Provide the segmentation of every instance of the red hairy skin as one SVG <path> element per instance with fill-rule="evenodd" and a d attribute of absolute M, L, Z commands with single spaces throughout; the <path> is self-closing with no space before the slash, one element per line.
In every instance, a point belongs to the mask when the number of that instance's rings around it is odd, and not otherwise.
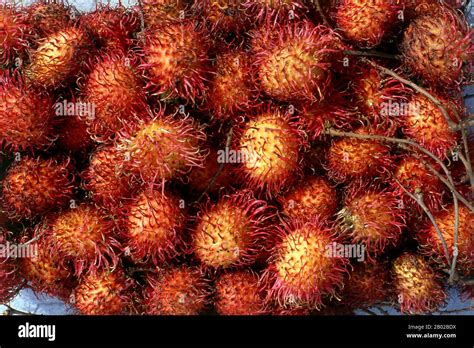
<path fill-rule="evenodd" d="M 431 85 L 437 86 L 441 88 L 452 87 L 460 83 L 469 76 L 474 54 L 473 31 L 459 13 L 445 6 L 437 6 L 435 13 L 427 13 L 414 19 L 405 32 L 400 47 L 404 64 Z"/>
<path fill-rule="evenodd" d="M 394 171 L 394 176 L 404 188 L 409 190 L 413 195 L 422 194 L 424 202 L 431 211 L 438 211 L 442 204 L 445 191 L 444 187 L 442 183 L 426 165 L 429 165 L 439 172 L 439 165 L 426 158 L 419 158 L 412 156 L 404 156 Z M 415 209 L 420 212 L 422 210 L 418 203 L 408 195 L 402 187 L 394 180 L 391 186 L 403 200 L 403 203 L 408 205 L 410 208 Z"/>
<path fill-rule="evenodd" d="M 250 18 L 258 23 L 267 23 L 275 25 L 276 23 L 288 20 L 301 19 L 305 17 L 308 8 L 304 1 L 300 0 L 244 0 L 242 3 Z"/>
<path fill-rule="evenodd" d="M 457 271 L 462 274 L 468 276 L 474 274 L 474 214 L 468 208 L 463 205 L 459 205 L 458 245 L 457 267 Z M 420 244 L 422 253 L 434 259 L 443 267 L 448 268 L 448 261 L 446 260 L 444 251 L 441 240 L 438 235 L 432 223 L 427 222 L 423 228 L 417 233 L 416 237 Z M 447 245 L 450 258 L 452 258 L 454 251 L 454 206 L 451 205 L 433 215 Z"/>
<path fill-rule="evenodd" d="M 436 12 L 442 10 L 447 5 L 454 9 L 459 9 L 463 6 L 464 0 L 446 0 L 442 1 L 438 0 L 404 0 L 405 12 L 410 20 L 414 17 L 426 14 L 432 14 L 436 15 Z"/>
<path fill-rule="evenodd" d="M 110 53 L 102 56 L 92 69 L 82 89 L 82 93 L 86 102 L 91 103 L 95 109 L 95 114 L 85 118 L 89 125 L 89 130 L 95 140 L 99 142 L 108 142 L 113 139 L 116 133 L 126 125 L 134 122 L 141 118 L 141 114 L 146 107 L 145 95 L 142 84 L 135 72 L 134 63 L 131 58 L 120 52 L 118 53 Z"/>
<path fill-rule="evenodd" d="M 42 0 L 32 4 L 25 9 L 26 13 L 26 19 L 29 25 L 33 27 L 36 34 L 40 37 L 45 37 L 55 33 L 56 32 L 65 29 L 72 24 L 75 14 L 72 13 L 70 8 L 69 8 L 60 2 L 51 2 L 46 0 Z"/>
<path fill-rule="evenodd" d="M 250 265 L 254 263 L 264 248 L 264 238 L 268 233 L 268 220 L 273 217 L 272 210 L 265 201 L 256 199 L 251 191 L 240 191 L 229 196 L 224 196 L 214 205 L 210 202 L 203 206 L 197 216 L 197 220 L 192 232 L 192 250 L 204 268 L 218 269 Z"/>
<path fill-rule="evenodd" d="M 157 274 L 151 275 L 147 277 L 147 286 L 144 291 L 144 302 L 145 314 L 150 315 L 196 315 L 202 313 L 209 302 L 208 298 L 210 290 L 208 281 L 199 270 L 186 266 L 166 269 Z"/>
<path fill-rule="evenodd" d="M 205 0 L 194 3 L 193 10 L 202 15 L 210 27 L 212 32 L 234 33 L 239 34 L 247 30 L 251 25 L 251 21 L 246 7 L 243 1 L 225 0 Z"/>
<path fill-rule="evenodd" d="M 443 305 L 447 296 L 439 280 L 439 276 L 421 256 L 413 253 L 405 252 L 395 259 L 392 266 L 392 277 L 401 312 L 408 314 L 419 314 L 433 312 Z"/>
<path fill-rule="evenodd" d="M 430 151 L 438 157 L 444 160 L 447 156 L 449 151 L 455 147 L 458 137 L 456 133 L 450 130 L 448 123 L 439 108 L 432 102 L 424 96 L 420 94 L 414 94 L 411 98 L 407 106 L 407 111 L 401 121 L 404 134 Z M 453 112 L 455 107 L 443 98 L 440 98 L 448 111 L 450 117 L 454 120 Z"/>
<path fill-rule="evenodd" d="M 338 241 L 333 231 L 317 220 L 313 220 L 305 223 L 295 220 L 291 220 L 275 227 L 274 232 L 275 244 L 273 248 L 272 255 L 268 260 L 269 266 L 264 272 L 262 278 L 262 284 L 268 287 L 268 300 L 277 302 L 280 307 L 287 308 L 304 306 L 310 309 L 318 309 L 322 305 L 323 297 L 334 297 L 342 286 L 347 269 L 348 259 L 339 257 L 330 257 L 327 253 L 327 247 Z"/>
<path fill-rule="evenodd" d="M 74 291 L 71 297 L 71 301 L 80 312 L 85 315 L 111 315 L 130 314 L 132 307 L 133 293 L 131 289 L 134 285 L 134 281 L 126 276 L 123 270 L 119 268 L 102 270 L 99 272 L 101 273 L 88 275 L 84 277 Z"/>
<path fill-rule="evenodd" d="M 188 16 L 188 12 L 190 5 L 190 0 L 142 0 L 142 6 L 144 17 L 145 24 L 147 28 L 153 28 L 159 27 L 166 23 L 184 19 Z"/>
<path fill-rule="evenodd" d="M 252 107 L 258 106 L 258 94 L 255 90 L 254 85 L 255 83 L 251 66 L 250 55 L 242 50 L 237 50 L 233 51 L 229 51 L 217 57 L 216 64 L 216 71 L 209 88 L 208 97 L 205 108 L 211 110 L 213 118 L 219 122 L 231 121 L 232 122 L 237 122 L 242 120 L 239 114 L 247 110 Z"/>
<path fill-rule="evenodd" d="M 156 190 L 150 189 L 144 191 L 140 194 L 132 201 L 125 206 L 124 213 L 124 231 L 123 236 L 124 242 L 124 246 L 134 262 L 139 263 L 151 263 L 158 266 L 176 257 L 183 245 L 182 235 L 184 230 L 187 217 L 183 200 L 177 196 L 169 192 L 163 192 Z"/>
<path fill-rule="evenodd" d="M 3 75 L 0 82 L 0 145 L 5 146 L 8 151 L 14 152 L 27 151 L 31 152 L 36 149 L 43 149 L 48 147 L 55 140 L 54 136 L 53 121 L 54 116 L 53 109 L 53 103 L 51 97 L 45 93 L 33 91 L 22 84 L 22 81 L 15 81 L 13 78 Z"/>
<path fill-rule="evenodd" d="M 18 11 L 14 8 L 8 5 L 0 4 L 0 42 L 2 43 L 0 49 L 0 66 L 11 65 L 14 61 L 17 66 L 21 64 L 20 60 L 15 61 L 15 57 L 21 59 L 28 46 L 27 40 L 33 35 L 27 23 L 24 14 Z"/>
<path fill-rule="evenodd" d="M 221 275 L 217 280 L 215 284 L 215 307 L 217 312 L 221 315 L 258 315 L 267 313 L 264 294 L 260 288 L 259 277 L 252 271 L 244 270 L 242 271 L 228 272 Z"/>
<path fill-rule="evenodd" d="M 87 56 L 91 53 L 92 43 L 87 33 L 80 29 L 73 27 L 68 27 L 39 40 L 37 48 L 30 53 L 30 64 L 26 67 L 25 74 L 28 81 L 35 86 L 46 89 L 62 87 L 73 80 L 74 78 L 85 66 Z"/>
<path fill-rule="evenodd" d="M 192 103 L 197 103 L 206 95 L 207 89 L 205 82 L 209 80 L 211 68 L 208 53 L 210 46 L 209 35 L 193 21 L 183 20 L 175 23 L 168 23 L 147 34 L 145 42 L 142 48 L 143 63 L 140 67 L 148 81 L 147 87 L 155 94 L 159 94 L 162 99 L 167 100 L 178 98 L 182 98 Z"/>
<path fill-rule="evenodd" d="M 258 30 L 253 33 L 253 49 L 255 53 L 255 66 L 258 83 L 261 90 L 271 97 L 283 101 L 318 101 L 324 99 L 331 82 L 332 75 L 330 68 L 340 52 L 342 43 L 335 32 L 325 26 L 316 26 L 307 20 L 300 22 L 292 22 L 271 29 L 269 28 Z"/>
<path fill-rule="evenodd" d="M 92 147 L 93 143 L 92 139 L 88 131 L 88 127 L 86 122 L 79 116 L 74 115 L 63 118 L 62 122 L 59 123 L 57 134 L 58 134 L 57 143 L 61 149 L 71 152 L 85 152 Z"/>
<path fill-rule="evenodd" d="M 400 201 L 398 196 L 394 192 L 371 187 L 352 187 L 347 193 L 345 199 L 343 209 L 338 212 L 338 218 L 339 228 L 343 235 L 348 235 L 354 244 L 358 244 L 363 243 L 366 247 L 366 253 L 368 257 L 381 255 L 387 247 L 396 245 L 401 235 L 405 222 L 404 212 L 400 206 Z"/>
<path fill-rule="evenodd" d="M 355 266 L 345 284 L 344 289 L 341 295 L 342 299 L 342 304 L 347 305 L 353 308 L 369 307 L 386 300 L 387 299 L 387 295 L 390 291 L 391 280 L 390 279 L 390 270 L 385 263 L 360 263 Z"/>
<path fill-rule="evenodd" d="M 57 254 L 62 264 L 66 266 L 68 262 L 72 262 L 74 266 L 74 275 L 78 276 L 95 273 L 102 267 L 115 267 L 118 261 L 117 258 L 118 251 L 122 248 L 114 238 L 114 222 L 100 210 L 92 205 L 83 204 L 74 208 L 49 217 L 46 221 L 45 234 L 51 241 L 51 247 L 54 254 Z"/>
<path fill-rule="evenodd" d="M 125 170 L 125 156 L 113 145 L 107 145 L 99 148 L 91 154 L 89 165 L 81 175 L 84 187 L 89 193 L 89 198 L 96 204 L 112 212 L 122 207 L 124 202 L 132 197 L 133 192 L 141 185 L 134 177 Z"/>
<path fill-rule="evenodd" d="M 18 265 L 15 259 L 2 257 L 0 260 L 0 303 L 2 304 L 7 303 L 15 297 L 22 287 L 24 282 L 20 276 L 18 270 Z M 0 227 L 0 244 L 5 244 L 7 241 L 2 229 Z"/>
<path fill-rule="evenodd" d="M 72 168 L 69 157 L 65 160 L 49 159 L 44 159 L 37 157 L 24 157 L 20 161 L 13 164 L 9 169 L 2 183 L 2 203 L 3 209 L 11 219 L 17 220 L 26 219 L 31 219 L 58 209 L 66 205 L 73 198 L 74 182 L 74 176 L 72 172 Z"/>
<path fill-rule="evenodd" d="M 30 287 L 36 292 L 40 292 L 66 300 L 68 300 L 72 290 L 77 284 L 77 280 L 72 276 L 73 270 L 69 267 L 64 267 L 61 263 L 57 254 L 54 254 L 50 248 L 51 241 L 48 238 L 40 237 L 37 241 L 29 245 L 37 251 L 34 258 L 28 257 L 20 258 L 20 271 Z M 39 236 L 42 230 L 43 224 L 37 225 L 35 235 Z M 24 242 L 27 243 L 28 239 L 24 238 Z"/>
<path fill-rule="evenodd" d="M 333 185 L 324 177 L 315 176 L 307 178 L 299 185 L 293 188 L 284 196 L 278 199 L 283 208 L 283 212 L 289 217 L 305 221 L 311 220 L 317 217 L 324 221 L 331 220 L 336 211 L 338 205 L 337 192 Z"/>
<path fill-rule="evenodd" d="M 125 168 L 147 184 L 160 183 L 166 180 L 183 177 L 194 167 L 203 167 L 203 163 L 207 154 L 201 150 L 207 137 L 199 125 L 190 117 L 181 118 L 164 115 L 160 113 L 154 115 L 151 120 L 134 125 L 121 134 L 119 141 L 119 151 L 125 158 Z"/>
<path fill-rule="evenodd" d="M 347 39 L 364 48 L 371 48 L 380 44 L 390 31 L 397 25 L 399 12 L 403 8 L 399 1 L 385 1 L 381 0 L 368 2 L 359 0 L 341 0 L 335 9 L 334 18 L 339 29 L 343 32 Z"/>
<path fill-rule="evenodd" d="M 384 175 L 387 168 L 392 165 L 392 157 L 390 154 L 390 147 L 376 140 L 367 139 L 361 139 L 346 137 L 334 140 L 327 154 L 327 162 L 326 166 L 329 176 L 334 180 L 338 182 L 347 181 L 351 179 L 368 179 L 380 175 Z M 360 134 L 374 134 L 374 132 L 367 128 L 359 128 L 354 132 Z"/>
<path fill-rule="evenodd" d="M 92 35 L 100 47 L 113 50 L 118 49 L 126 49 L 130 47 L 133 41 L 133 34 L 139 30 L 140 23 L 139 21 L 138 14 L 133 11 L 122 7 L 113 8 L 106 6 L 101 6 L 93 12 L 88 13 L 82 16 L 80 20 L 80 25 Z"/>
<path fill-rule="evenodd" d="M 240 157 L 239 165 L 235 170 L 236 174 L 244 185 L 260 193 L 264 193 L 269 197 L 276 195 L 284 188 L 291 184 L 301 174 L 300 163 L 301 159 L 300 150 L 307 144 L 300 130 L 300 126 L 296 119 L 285 113 L 281 110 L 271 106 L 267 106 L 254 111 L 249 122 L 240 126 L 237 130 L 233 148 Z"/>

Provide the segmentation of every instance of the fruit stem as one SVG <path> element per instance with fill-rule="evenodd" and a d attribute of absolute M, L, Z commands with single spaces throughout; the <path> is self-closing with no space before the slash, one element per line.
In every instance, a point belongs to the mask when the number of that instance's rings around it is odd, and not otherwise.
<path fill-rule="evenodd" d="M 399 57 L 395 55 L 382 52 L 374 51 L 365 51 L 349 50 L 345 50 L 342 52 L 346 55 L 350 55 L 366 57 L 374 57 L 390 59 L 397 60 L 399 59 Z"/>

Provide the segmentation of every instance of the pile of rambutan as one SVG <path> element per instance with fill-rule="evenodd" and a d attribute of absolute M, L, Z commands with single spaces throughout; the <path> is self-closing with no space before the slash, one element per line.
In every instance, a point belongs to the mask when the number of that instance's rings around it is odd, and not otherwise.
<path fill-rule="evenodd" d="M 133 7 L 98 5 L 93 12 L 82 13 L 61 0 L 40 0 L 28 6 L 0 5 L 0 252 L 10 243 L 33 250 L 34 256 L 0 254 L 0 305 L 9 301 L 24 287 L 62 299 L 83 315 L 261 315 L 320 315 L 347 314 L 377 306 L 390 306 L 407 315 L 440 311 L 453 287 L 470 294 L 474 267 L 474 162 L 472 140 L 474 119 L 463 105 L 462 88 L 472 82 L 471 70 L 474 57 L 473 34 L 457 1 L 429 0 L 366 1 L 208 0 L 143 0 Z"/>

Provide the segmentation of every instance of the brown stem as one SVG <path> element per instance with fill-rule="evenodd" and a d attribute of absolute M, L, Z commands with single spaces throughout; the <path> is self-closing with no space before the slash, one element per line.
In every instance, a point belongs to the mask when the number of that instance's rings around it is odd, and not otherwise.
<path fill-rule="evenodd" d="M 315 0 L 315 3 L 316 9 L 318 13 L 321 17 L 324 24 L 326 26 L 329 28 L 331 28 L 331 26 L 328 19 L 327 18 L 321 6 L 320 1 L 321 0 Z"/>
<path fill-rule="evenodd" d="M 347 50 L 342 51 L 345 55 L 349 55 L 365 57 L 373 57 L 390 59 L 394 60 L 398 60 L 399 58 L 395 55 L 382 52 L 374 51 L 367 51 Z"/>

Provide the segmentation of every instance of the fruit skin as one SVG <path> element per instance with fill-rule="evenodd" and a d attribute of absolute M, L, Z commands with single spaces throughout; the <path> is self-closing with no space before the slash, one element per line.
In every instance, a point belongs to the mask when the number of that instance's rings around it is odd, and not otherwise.
<path fill-rule="evenodd" d="M 51 240 L 51 248 L 54 254 L 57 254 L 62 264 L 66 267 L 68 263 L 73 263 L 75 276 L 80 276 L 84 274 L 94 274 L 102 267 L 116 267 L 118 260 L 117 255 L 121 249 L 120 245 L 114 237 L 115 229 L 114 223 L 105 213 L 94 206 L 84 203 L 71 209 L 48 217 L 45 221 L 46 225 L 44 235 Z"/>
<path fill-rule="evenodd" d="M 280 225 L 274 227 L 274 246 L 272 250 L 272 255 L 268 260 L 269 265 L 265 270 L 262 276 L 262 284 L 269 288 L 267 297 L 268 301 L 274 301 L 281 307 L 286 308 L 299 307 L 303 306 L 309 309 L 318 309 L 322 305 L 323 297 L 334 297 L 342 287 L 347 265 L 349 261 L 345 258 L 335 257 L 326 254 L 328 246 L 339 241 L 333 231 L 317 219 L 304 223 L 297 220 L 282 221 Z"/>
<path fill-rule="evenodd" d="M 193 10 L 203 16 L 205 20 L 211 28 L 211 32 L 216 32 L 241 34 L 251 26 L 251 22 L 247 12 L 247 10 L 243 2 L 231 0 L 204 0 L 195 3 L 193 6 Z"/>
<path fill-rule="evenodd" d="M 282 22 L 289 20 L 304 18 L 308 8 L 304 1 L 298 0 L 243 0 L 243 6 L 251 19 L 259 23 L 274 23 Z"/>
<path fill-rule="evenodd" d="M 422 256 L 409 252 L 405 252 L 394 260 L 392 267 L 392 272 L 393 282 L 400 307 L 401 313 L 412 314 L 420 314 L 434 311 L 443 304 L 447 296 L 439 281 L 439 277 Z"/>
<path fill-rule="evenodd" d="M 85 276 L 74 290 L 71 299 L 76 308 L 84 315 L 113 315 L 128 314 L 132 309 L 132 304 L 133 294 L 131 289 L 134 285 L 133 279 L 128 278 L 120 267 L 113 269 L 105 269 L 98 273 Z"/>
<path fill-rule="evenodd" d="M 259 279 L 258 275 L 250 270 L 245 270 L 241 271 L 229 272 L 220 275 L 215 284 L 215 307 L 217 312 L 221 315 L 256 315 L 265 314 L 268 310 L 265 303 L 264 294 L 260 288 Z"/>
<path fill-rule="evenodd" d="M 459 204 L 458 242 L 457 271 L 461 274 L 468 276 L 474 274 L 474 214 L 466 206 Z M 442 243 L 432 223 L 426 222 L 425 226 L 419 231 L 416 237 L 420 244 L 422 253 L 436 260 L 441 267 L 450 267 L 446 259 Z M 452 258 L 454 250 L 454 227 L 455 223 L 454 218 L 454 205 L 451 205 L 433 215 L 446 243 L 450 259 Z"/>
<path fill-rule="evenodd" d="M 2 257 L 0 260 L 0 303 L 8 303 L 12 299 L 13 299 L 23 286 L 23 281 L 18 272 L 18 265 L 15 259 L 11 258 L 6 258 Z M 5 244 L 7 240 L 4 231 L 0 227 L 0 243 Z"/>
<path fill-rule="evenodd" d="M 331 219 L 336 212 L 338 204 L 337 193 L 333 185 L 325 177 L 319 176 L 313 176 L 305 179 L 301 184 L 293 188 L 284 196 L 278 199 L 283 208 L 283 212 L 289 217 L 301 220 L 308 221 L 318 217 L 322 220 L 326 221 Z"/>
<path fill-rule="evenodd" d="M 135 63 L 132 58 L 121 52 L 115 52 L 106 54 L 101 56 L 93 67 L 85 82 L 81 90 L 84 100 L 94 106 L 95 114 L 85 119 L 89 125 L 89 131 L 96 142 L 110 142 L 115 136 L 125 125 L 135 122 L 143 117 L 142 114 L 146 107 L 145 94 L 141 83 L 135 71 Z"/>
<path fill-rule="evenodd" d="M 72 116 L 66 117 L 59 123 L 57 133 L 58 134 L 57 143 L 61 149 L 71 152 L 82 153 L 86 152 L 92 147 L 93 143 L 92 139 L 89 133 L 87 123 L 79 116 L 76 115 Z"/>
<path fill-rule="evenodd" d="M 24 219 L 31 219 L 48 213 L 58 209 L 64 206 L 73 198 L 74 190 L 74 176 L 71 165 L 70 158 L 61 159 L 57 158 L 23 157 L 20 161 L 13 164 L 7 172 L 2 184 L 2 203 L 3 209 L 11 219 L 19 220 Z"/>
<path fill-rule="evenodd" d="M 32 34 L 31 30 L 28 25 L 24 14 L 13 7 L 5 4 L 0 4 L 0 42 L 2 42 L 0 49 L 0 66 L 11 65 L 15 58 L 21 58 L 26 50 L 28 44 L 27 40 L 31 38 Z"/>
<path fill-rule="evenodd" d="M 40 37 L 48 36 L 60 30 L 65 29 L 73 23 L 74 14 L 72 14 L 71 9 L 59 2 L 50 2 L 45 0 L 41 0 L 32 4 L 25 9 L 26 13 L 26 22 L 33 27 L 36 34 Z"/>
<path fill-rule="evenodd" d="M 349 237 L 354 244 L 363 243 L 366 247 L 366 253 L 368 257 L 377 256 L 383 253 L 387 247 L 396 245 L 402 233 L 402 230 L 405 226 L 405 215 L 400 203 L 399 197 L 395 192 L 378 188 L 374 184 L 369 187 L 355 185 L 348 189 L 344 202 L 344 208 L 338 212 L 338 221 L 341 232 Z"/>
<path fill-rule="evenodd" d="M 450 130 L 448 123 L 438 107 L 426 97 L 420 94 L 416 94 L 411 97 L 407 107 L 407 113 L 402 119 L 402 129 L 405 135 L 421 145 L 441 159 L 445 159 L 448 155 L 447 152 L 455 147 L 458 138 L 456 133 Z M 439 97 L 449 113 L 450 118 L 455 119 L 453 114 L 456 108 L 454 104 L 441 97 Z"/>
<path fill-rule="evenodd" d="M 187 13 L 190 7 L 190 0 L 142 0 L 142 6 L 146 27 L 154 29 L 154 28 L 159 27 L 167 23 L 183 19 L 187 17 Z"/>
<path fill-rule="evenodd" d="M 126 172 L 124 162 L 125 158 L 123 154 L 113 145 L 104 145 L 96 149 L 90 156 L 89 165 L 81 174 L 83 186 L 88 192 L 89 198 L 97 205 L 104 208 L 109 211 L 114 212 L 122 207 L 125 201 L 131 198 L 135 190 L 140 187 L 140 183 L 130 174 Z"/>
<path fill-rule="evenodd" d="M 210 202 L 203 206 L 201 210 L 197 215 L 197 220 L 192 232 L 192 250 L 204 268 L 218 269 L 242 266 L 254 263 L 264 247 L 264 238 L 268 233 L 268 220 L 272 218 L 272 210 L 265 201 L 256 199 L 251 191 L 244 190 L 222 198 L 214 205 Z"/>
<path fill-rule="evenodd" d="M 432 166 L 435 170 L 439 171 L 439 165 L 426 157 L 417 157 L 407 155 L 402 158 L 394 171 L 394 176 L 411 194 L 422 194 L 425 203 L 429 210 L 433 212 L 439 210 L 443 202 L 443 198 L 445 194 L 445 190 L 442 183 L 431 171 L 427 165 Z M 391 186 L 403 200 L 403 203 L 418 211 L 422 210 L 418 203 L 406 194 L 405 190 L 394 180 Z"/>
<path fill-rule="evenodd" d="M 31 64 L 26 67 L 25 73 L 27 80 L 35 86 L 47 89 L 64 86 L 72 80 L 84 67 L 86 58 L 91 54 L 92 44 L 87 33 L 78 28 L 72 27 L 68 27 L 39 40 L 37 48 L 30 53 Z"/>
<path fill-rule="evenodd" d="M 245 186 L 260 193 L 264 193 L 270 198 L 292 183 L 301 174 L 300 161 L 300 150 L 307 145 L 300 128 L 300 124 L 297 119 L 284 111 L 275 107 L 268 105 L 254 111 L 249 122 L 240 126 L 236 131 L 235 141 L 233 147 L 237 154 L 242 157 L 239 166 L 235 169 L 236 175 Z"/>
<path fill-rule="evenodd" d="M 202 144 L 206 141 L 206 136 L 201 127 L 195 120 L 187 116 L 183 118 L 179 117 L 166 116 L 162 112 L 151 115 L 149 121 L 142 121 L 129 127 L 121 133 L 118 142 L 118 148 L 125 161 L 125 170 L 133 174 L 147 184 L 160 183 L 175 178 L 182 178 L 194 167 L 203 167 L 203 163 L 207 154 L 202 150 Z"/>
<path fill-rule="evenodd" d="M 420 76 L 431 85 L 443 88 L 447 86 L 454 87 L 461 82 L 468 73 L 474 57 L 473 30 L 469 28 L 465 20 L 459 14 L 445 6 L 438 6 L 438 10 L 433 14 L 429 13 L 416 17 L 405 31 L 400 47 L 404 64 L 416 74 Z"/>
<path fill-rule="evenodd" d="M 211 69 L 208 53 L 210 47 L 209 34 L 195 22 L 190 20 L 183 20 L 178 22 L 167 23 L 147 33 L 145 42 L 141 50 L 143 62 L 140 67 L 148 82 L 147 87 L 154 94 L 159 94 L 163 100 L 171 100 L 177 98 L 181 98 L 194 104 L 199 103 L 206 94 L 207 88 L 205 81 L 209 81 Z"/>
<path fill-rule="evenodd" d="M 332 144 L 327 153 L 327 161 L 326 166 L 330 178 L 338 182 L 342 182 L 350 180 L 366 180 L 377 175 L 383 175 L 392 164 L 392 157 L 390 154 L 390 147 L 377 140 L 367 139 L 361 139 L 350 137 L 345 137 L 333 140 Z M 372 129 L 363 127 L 355 130 L 354 133 L 364 135 L 370 135 L 376 133 Z"/>
<path fill-rule="evenodd" d="M 146 279 L 147 286 L 144 291 L 144 307 L 146 315 L 196 315 L 202 313 L 209 301 L 208 298 L 210 291 L 209 282 L 198 269 L 192 267 L 181 265 L 183 266 L 169 268 L 161 271 L 157 274 L 149 275 Z"/>
<path fill-rule="evenodd" d="M 53 102 L 50 96 L 46 93 L 34 91 L 24 85 L 23 81 L 7 75 L 2 74 L 0 81 L 0 145 L 5 146 L 7 151 L 14 152 L 26 151 L 31 152 L 36 149 L 43 149 L 48 147 L 54 140 L 53 117 L 54 119 L 53 106 Z"/>
<path fill-rule="evenodd" d="M 347 38 L 359 46 L 365 48 L 371 48 L 380 44 L 383 38 L 387 36 L 397 23 L 397 16 L 402 9 L 401 2 L 397 1 L 375 1 L 368 3 L 364 1 L 356 0 L 341 0 L 338 4 L 335 10 L 334 17 L 338 27 L 344 34 Z"/>
<path fill-rule="evenodd" d="M 340 52 L 342 45 L 340 39 L 334 31 L 324 26 L 316 26 L 307 20 L 300 22 L 292 22 L 278 26 L 270 31 L 260 30 L 254 32 L 253 37 L 255 56 L 254 64 L 259 88 L 269 96 L 281 101 L 300 101 L 311 102 L 323 100 L 331 83 L 332 77 L 330 68 Z M 258 45 L 261 45 L 263 49 L 259 49 Z"/>
<path fill-rule="evenodd" d="M 151 189 L 146 189 L 130 202 L 126 204 L 124 211 L 124 230 L 123 235 L 124 243 L 124 247 L 127 248 L 132 259 L 136 263 L 151 263 L 158 266 L 176 257 L 183 245 L 182 235 L 185 227 L 187 217 L 184 205 L 184 201 L 178 196 L 171 192 Z"/>

